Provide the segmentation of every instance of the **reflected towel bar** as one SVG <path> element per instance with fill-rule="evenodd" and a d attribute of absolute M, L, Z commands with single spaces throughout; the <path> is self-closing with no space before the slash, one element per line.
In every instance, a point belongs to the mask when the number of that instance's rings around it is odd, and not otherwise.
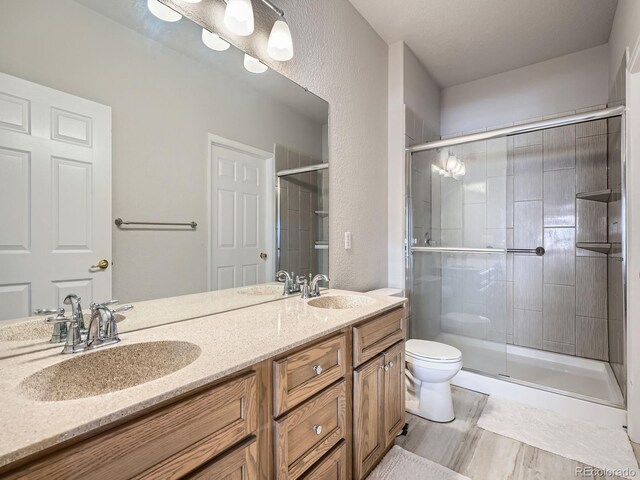
<path fill-rule="evenodd" d="M 543 256 L 545 253 L 545 249 L 541 246 L 534 249 L 515 249 L 511 248 L 507 249 L 493 248 L 477 248 L 455 247 L 412 247 L 410 251 L 414 252 L 452 253 L 488 254 L 502 254 L 506 253 L 529 254 L 534 254 L 538 256 Z"/>
<path fill-rule="evenodd" d="M 160 222 L 140 222 L 124 221 L 120 218 L 116 218 L 114 224 L 119 227 L 123 225 L 136 225 L 159 226 L 188 226 L 192 228 L 192 229 L 196 229 L 197 223 L 194 221 L 187 223 Z"/>

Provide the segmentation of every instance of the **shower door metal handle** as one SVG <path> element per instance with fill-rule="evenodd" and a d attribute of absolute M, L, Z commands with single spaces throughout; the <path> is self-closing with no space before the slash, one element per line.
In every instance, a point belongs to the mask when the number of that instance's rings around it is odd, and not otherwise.
<path fill-rule="evenodd" d="M 411 252 L 419 253 L 422 252 L 445 253 L 457 253 L 480 254 L 501 254 L 510 253 L 533 254 L 538 256 L 542 256 L 546 253 L 544 248 L 540 246 L 534 249 L 510 249 L 490 248 L 492 247 L 484 248 L 451 247 L 412 247 Z"/>

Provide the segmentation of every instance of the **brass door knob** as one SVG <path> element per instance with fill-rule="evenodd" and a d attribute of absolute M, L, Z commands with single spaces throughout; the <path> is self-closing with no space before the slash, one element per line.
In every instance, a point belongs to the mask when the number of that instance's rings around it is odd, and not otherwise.
<path fill-rule="evenodd" d="M 101 259 L 97 264 L 98 265 L 93 265 L 90 267 L 94 269 L 97 268 L 103 270 L 107 269 L 109 266 L 109 261 L 105 259 Z"/>
<path fill-rule="evenodd" d="M 260 253 L 260 257 L 262 260 L 266 260 L 268 256 L 267 253 L 263 252 Z"/>

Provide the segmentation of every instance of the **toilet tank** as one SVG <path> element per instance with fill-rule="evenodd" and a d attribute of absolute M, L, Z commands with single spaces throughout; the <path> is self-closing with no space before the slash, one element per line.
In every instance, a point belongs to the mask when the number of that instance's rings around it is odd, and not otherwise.
<path fill-rule="evenodd" d="M 382 289 L 378 289 L 366 292 L 368 294 L 386 296 L 403 297 L 403 289 L 393 288 L 380 288 Z"/>

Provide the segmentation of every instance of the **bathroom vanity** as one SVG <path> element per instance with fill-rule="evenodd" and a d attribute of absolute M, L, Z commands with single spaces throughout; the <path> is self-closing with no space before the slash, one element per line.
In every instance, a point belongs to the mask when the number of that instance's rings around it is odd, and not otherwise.
<path fill-rule="evenodd" d="M 388 450 L 404 424 L 404 360 L 405 322 L 404 299 L 333 290 L 307 302 L 298 297 L 124 334 L 119 345 L 84 354 L 59 355 L 57 350 L 38 351 L 1 360 L 9 375 L 0 380 L 1 422 L 4 426 L 0 439 L 0 477 L 5 478 L 108 478 L 112 480 L 135 478 L 243 478 L 247 479 L 364 478 Z M 101 380 L 100 369 L 123 383 L 109 387 Z M 82 359 L 84 376 L 74 376 L 75 363 Z M 154 365 L 168 368 L 161 374 L 154 373 Z"/>

